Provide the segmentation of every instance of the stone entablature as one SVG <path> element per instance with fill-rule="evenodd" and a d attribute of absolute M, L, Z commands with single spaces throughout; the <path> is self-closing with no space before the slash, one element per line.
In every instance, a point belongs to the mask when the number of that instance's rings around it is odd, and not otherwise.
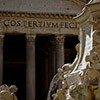
<path fill-rule="evenodd" d="M 19 33 L 36 34 L 69 34 L 78 35 L 78 23 L 77 23 L 72 19 L 75 15 L 60 14 L 46 13 L 24 13 L 18 12 L 20 13 L 16 12 L 0 12 L 0 29 L 1 33 Z"/>

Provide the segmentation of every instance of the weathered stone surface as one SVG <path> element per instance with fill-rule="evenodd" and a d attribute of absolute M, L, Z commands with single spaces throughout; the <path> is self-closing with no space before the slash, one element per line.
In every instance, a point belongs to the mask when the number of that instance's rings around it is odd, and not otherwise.
<path fill-rule="evenodd" d="M 73 14 L 78 13 L 80 12 L 84 5 L 84 2 L 80 0 L 77 0 L 77 2 L 73 0 L 69 1 L 71 0 L 8 0 L 10 1 L 6 0 L 0 0 L 0 10 L 7 11 L 14 11 L 21 12 L 19 11 L 24 12 L 44 12 L 59 13 L 68 13 L 72 14 L 73 12 Z"/>

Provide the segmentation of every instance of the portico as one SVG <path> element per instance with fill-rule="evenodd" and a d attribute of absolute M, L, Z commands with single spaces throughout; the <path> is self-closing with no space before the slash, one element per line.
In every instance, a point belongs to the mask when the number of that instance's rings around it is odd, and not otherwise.
<path fill-rule="evenodd" d="M 19 99 L 24 100 L 43 100 L 41 99 L 45 100 L 47 96 L 47 93 L 50 82 L 53 76 L 56 72 L 57 68 L 61 67 L 64 63 L 71 62 L 74 60 L 73 55 L 75 56 L 75 45 L 79 42 L 78 40 L 79 28 L 78 23 L 75 22 L 72 18 L 79 12 L 80 12 L 82 7 L 85 3 L 85 2 L 78 0 L 79 1 L 78 5 L 76 2 L 72 1 L 60 1 L 55 3 L 55 1 L 53 0 L 53 2 L 49 1 L 48 0 L 48 5 L 46 0 L 44 4 L 40 3 L 38 5 L 38 0 L 33 1 L 29 0 L 24 0 L 24 2 L 20 1 L 13 0 L 13 2 L 5 3 L 7 2 L 3 1 L 0 4 L 0 57 L 0 84 L 4 84 L 4 82 L 6 82 L 5 84 L 11 85 L 13 84 L 18 85 L 18 89 L 19 94 L 18 95 Z M 11 53 L 12 51 L 14 55 L 12 58 L 10 53 Z M 14 57 L 16 61 L 13 61 L 13 57 Z M 68 3 L 68 6 L 63 5 Z M 11 69 L 14 74 L 11 74 Z M 10 79 L 9 77 L 13 77 L 12 76 L 14 77 Z M 70 50 L 72 50 L 71 53 L 70 52 L 69 54 Z M 69 56 L 71 60 L 68 59 Z M 64 44 L 67 43 L 67 46 Z M 6 57 L 10 57 L 9 59 Z M 12 80 L 13 80 L 13 82 L 10 81 Z M 8 81 L 12 82 L 11 83 L 10 83 Z M 16 83 L 19 82 L 20 80 L 20 83 Z M 74 41 L 74 43 L 71 42 Z M 43 95 L 40 94 L 43 93 Z M 7 54 L 8 51 L 8 56 Z M 23 95 L 25 96 L 20 96 Z"/>
<path fill-rule="evenodd" d="M 0 69 L 0 82 L 2 85 L 3 81 L 4 80 L 5 80 L 3 76 L 6 73 L 2 70 L 5 70 L 4 63 L 3 57 L 4 57 L 5 53 L 3 49 L 5 48 L 5 42 L 4 44 L 5 38 L 5 37 L 10 36 L 14 36 L 13 38 L 14 40 L 14 37 L 19 37 L 23 35 L 24 39 L 24 45 L 27 45 L 23 48 L 25 49 L 26 60 L 24 60 L 25 64 L 24 66 L 26 66 L 25 69 L 26 71 L 24 72 L 26 77 L 23 78 L 27 80 L 25 81 L 24 79 L 25 84 L 27 84 L 23 86 L 26 87 L 26 98 L 30 100 L 35 100 L 36 91 L 36 84 L 38 84 L 40 86 L 38 82 L 39 82 L 37 78 L 36 80 L 37 75 L 36 72 L 36 67 L 38 67 L 38 63 L 36 60 L 37 55 L 39 52 L 35 53 L 37 52 L 35 50 L 44 48 L 44 47 L 37 46 L 39 47 L 36 46 L 39 45 L 39 43 L 36 42 L 38 41 L 42 42 L 44 41 L 43 38 L 42 37 L 49 38 L 45 41 L 46 43 L 49 39 L 48 43 L 46 44 L 40 44 L 41 45 L 45 45 L 45 48 L 49 49 L 51 50 L 43 51 L 47 53 L 45 54 L 44 54 L 45 57 L 47 55 L 44 60 L 44 64 L 41 65 L 45 67 L 43 72 L 47 72 L 43 75 L 46 75 L 45 79 L 48 79 L 50 83 L 53 75 L 56 73 L 57 69 L 63 65 L 65 61 L 65 52 L 64 48 L 65 38 L 68 34 L 71 34 L 77 36 L 78 34 L 78 23 L 74 22 L 71 18 L 67 17 L 67 18 L 63 16 L 64 18 L 65 19 L 60 18 L 56 19 L 55 16 L 53 19 L 49 18 L 48 19 L 44 17 L 44 19 L 42 18 L 31 18 L 31 20 L 25 17 L 26 18 L 21 19 L 21 17 L 16 17 L 19 16 L 14 13 L 10 13 L 11 16 L 8 17 L 7 15 L 5 18 L 5 12 L 2 12 L 2 16 L 0 22 L 0 33 L 1 31 L 0 40 L 0 62 L 1 62 Z M 47 87 L 45 91 L 47 92 L 47 91 L 49 84 L 47 80 L 45 84 L 44 82 L 45 87 L 47 83 Z M 48 78 L 49 74 L 51 74 L 50 77 L 51 77 L 50 79 Z M 10 63 L 14 63 L 12 60 Z M 40 40 L 39 37 L 41 37 L 42 38 Z M 20 16 L 22 16 L 21 14 L 20 12 Z M 41 55 L 40 53 L 41 57 L 44 55 L 42 55 Z M 46 47 L 46 45 L 47 45 L 49 46 Z M 41 81 L 41 83 L 43 79 L 44 80 L 43 78 Z M 17 53 L 17 52 L 18 51 L 14 52 Z M 40 67 L 42 66 L 40 65 L 39 65 Z M 25 48 L 26 46 L 26 50 Z M 40 78 L 39 76 L 38 78 Z M 51 55 L 48 55 L 49 54 Z M 19 69 L 20 71 L 20 68 Z"/>

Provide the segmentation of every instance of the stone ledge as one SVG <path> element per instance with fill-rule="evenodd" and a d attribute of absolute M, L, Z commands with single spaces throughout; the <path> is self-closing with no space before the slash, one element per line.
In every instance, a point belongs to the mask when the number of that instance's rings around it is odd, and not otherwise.
<path fill-rule="evenodd" d="M 75 14 L 71 15 L 59 13 L 35 13 L 21 12 L 16 12 L 4 11 L 0 11 L 0 17 L 20 17 L 24 18 L 22 17 L 26 18 L 24 17 L 31 18 L 50 18 L 63 19 L 70 19 L 76 16 Z"/>

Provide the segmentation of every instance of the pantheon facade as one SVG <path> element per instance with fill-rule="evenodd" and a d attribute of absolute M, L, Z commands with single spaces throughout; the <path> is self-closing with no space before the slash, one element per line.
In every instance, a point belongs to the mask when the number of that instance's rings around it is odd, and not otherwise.
<path fill-rule="evenodd" d="M 76 51 L 75 47 L 78 42 L 79 42 L 78 38 L 79 30 L 78 22 L 77 24 L 73 19 L 78 13 L 80 13 L 83 7 L 87 1 L 85 0 L 32 0 L 8 0 L 10 1 L 4 0 L 0 0 L 0 84 L 5 84 L 10 85 L 15 84 L 18 88 L 17 96 L 19 100 L 46 100 L 48 88 L 51 80 L 53 76 L 56 72 L 57 68 L 61 67 L 64 63 L 72 63 L 76 55 Z"/>

